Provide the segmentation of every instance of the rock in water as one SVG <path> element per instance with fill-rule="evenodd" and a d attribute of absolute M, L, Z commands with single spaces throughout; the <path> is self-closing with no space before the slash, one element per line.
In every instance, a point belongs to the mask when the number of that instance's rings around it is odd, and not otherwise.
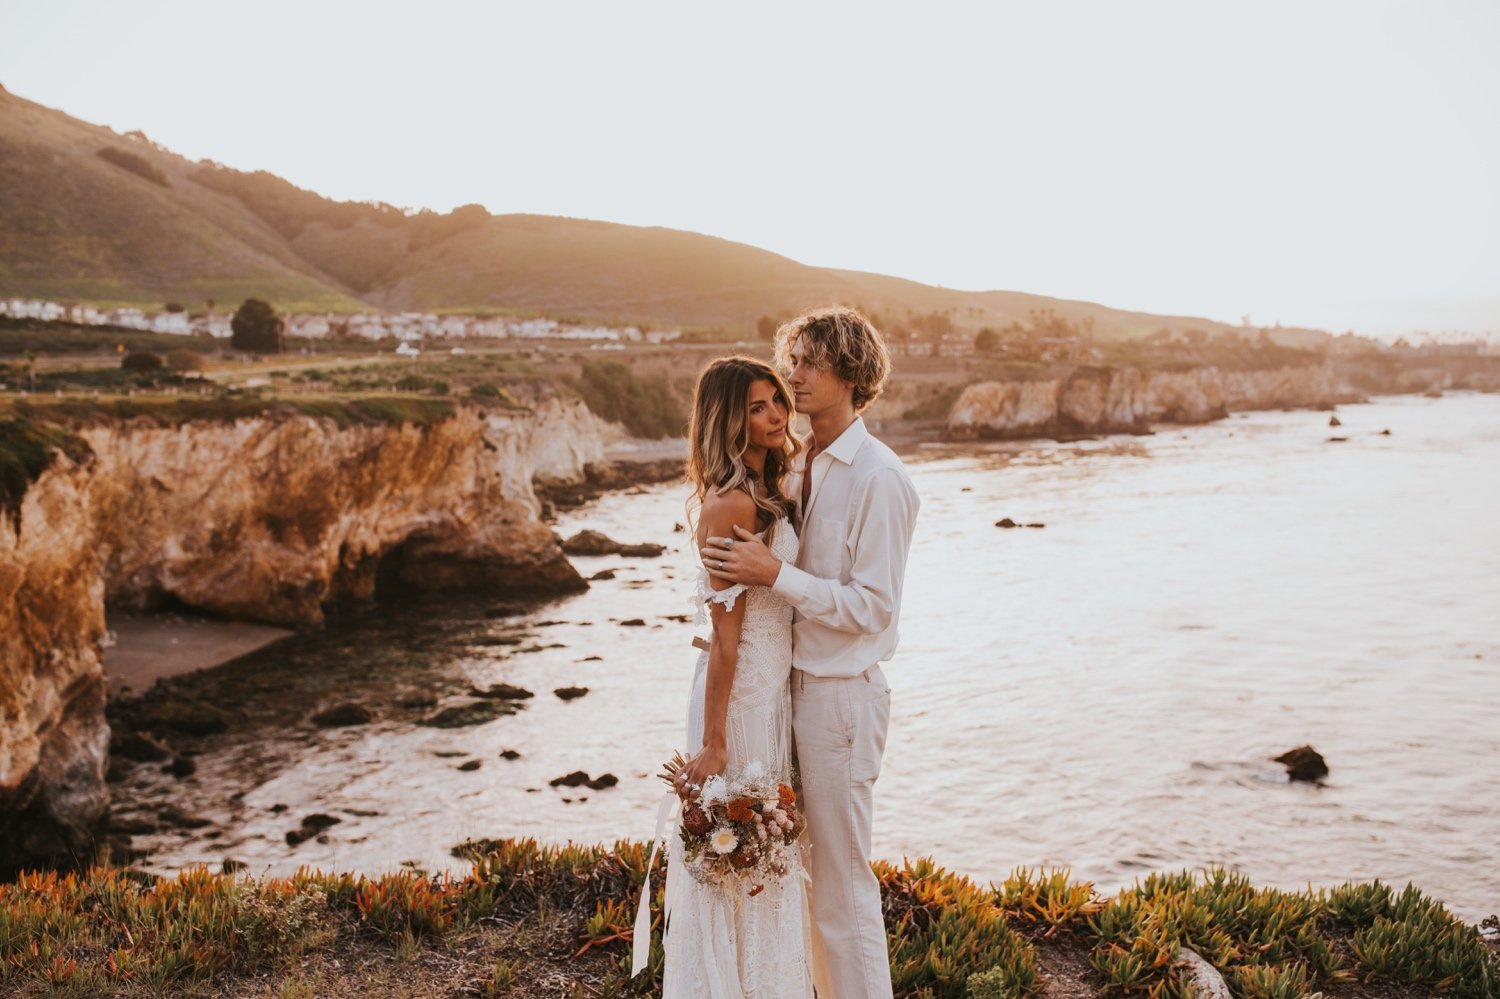
<path fill-rule="evenodd" d="M 1287 767 L 1289 779 L 1295 781 L 1317 782 L 1329 774 L 1329 769 L 1323 757 L 1309 745 L 1303 745 L 1288 751 L 1273 759 Z"/>
<path fill-rule="evenodd" d="M 123 735 L 117 740 L 113 748 L 116 754 L 126 759 L 136 762 L 162 762 L 171 758 L 174 754 L 169 746 L 149 733 L 131 732 Z"/>
<path fill-rule="evenodd" d="M 997 527 L 1008 529 L 1015 528 L 1021 526 L 1011 518 L 1005 517 L 995 523 L 996 528 Z"/>
<path fill-rule="evenodd" d="M 525 688 L 505 683 L 498 683 L 483 689 L 475 687 L 470 690 L 470 696 L 488 699 L 503 700 L 523 700 L 533 698 L 533 693 Z"/>
<path fill-rule="evenodd" d="M 591 530 L 584 530 L 562 542 L 561 547 L 565 554 L 573 556 L 599 556 L 615 554 L 630 557 L 658 557 L 665 551 L 665 546 L 652 543 L 623 544 L 599 532 Z"/>
<path fill-rule="evenodd" d="M 1338 427 L 1342 426 L 1342 421 L 1335 415 L 1331 415 L 1329 421 L 1329 427 Z"/>
<path fill-rule="evenodd" d="M 179 755 L 169 764 L 163 768 L 163 772 L 168 773 L 179 778 L 191 777 L 196 771 L 196 763 L 189 757 Z"/>
<path fill-rule="evenodd" d="M 499 702 L 491 700 L 483 700 L 466 704 L 451 706 L 423 719 L 420 724 L 428 727 L 447 728 L 467 727 L 486 723 L 499 717 L 515 713 L 515 707 L 508 702 Z"/>
<path fill-rule="evenodd" d="M 568 686 L 555 689 L 554 694 L 562 700 L 567 701 L 585 696 L 589 692 L 589 688 L 576 686 Z"/>
<path fill-rule="evenodd" d="M 286 843 L 294 848 L 309 839 L 318 838 L 319 842 L 328 842 L 321 835 L 325 830 L 341 822 L 339 818 L 322 813 L 313 813 L 303 818 L 302 824 L 298 829 L 288 831 L 285 835 Z"/>
<path fill-rule="evenodd" d="M 312 716 L 312 723 L 321 728 L 352 726 L 366 724 L 374 720 L 374 714 L 368 707 L 355 703 L 349 702 L 332 707 Z"/>
<path fill-rule="evenodd" d="M 621 544 L 600 532 L 591 530 L 583 530 L 562 542 L 561 546 L 564 553 L 573 556 L 599 556 L 615 554 L 619 552 Z"/>
<path fill-rule="evenodd" d="M 168 805 L 160 810 L 158 817 L 163 825 L 183 829 L 199 829 L 212 825 L 212 820 L 185 812 L 179 807 L 175 805 Z"/>
<path fill-rule="evenodd" d="M 162 700 L 142 705 L 133 712 L 133 720 L 136 727 L 155 732 L 170 731 L 188 735 L 201 736 L 223 733 L 229 729 L 230 717 L 227 712 L 210 704 L 199 702 L 183 702 Z"/>
<path fill-rule="evenodd" d="M 589 785 L 590 776 L 584 771 L 575 771 L 549 781 L 549 786 L 556 787 L 576 787 Z"/>
<path fill-rule="evenodd" d="M 587 786 L 594 790 L 602 790 L 607 788 L 616 786 L 619 782 L 617 777 L 611 773 L 605 773 L 587 782 Z"/>

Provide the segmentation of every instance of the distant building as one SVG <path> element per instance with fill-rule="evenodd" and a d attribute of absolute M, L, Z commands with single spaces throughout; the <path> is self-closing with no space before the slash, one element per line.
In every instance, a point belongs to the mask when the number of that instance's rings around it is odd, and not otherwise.
<path fill-rule="evenodd" d="M 637 326 L 565 325 L 549 318 L 483 317 L 457 314 L 443 316 L 415 311 L 396 314 L 362 313 L 344 316 L 329 314 L 291 314 L 284 317 L 288 336 L 315 339 L 341 335 L 376 340 L 395 338 L 405 344 L 427 339 L 512 338 L 535 340 L 589 340 L 618 343 L 643 341 L 655 344 L 678 339 L 681 330 L 643 330 Z M 231 319 L 212 310 L 206 317 L 191 318 L 183 312 L 146 312 L 139 308 L 127 307 L 101 310 L 93 306 L 12 297 L 0 299 L 0 315 L 45 321 L 64 321 L 81 325 L 108 325 L 172 335 L 207 335 L 223 339 L 232 335 Z"/>
<path fill-rule="evenodd" d="M 149 321 L 150 329 L 157 333 L 186 335 L 191 333 L 191 325 L 188 316 L 181 312 L 164 312 L 152 316 Z"/>

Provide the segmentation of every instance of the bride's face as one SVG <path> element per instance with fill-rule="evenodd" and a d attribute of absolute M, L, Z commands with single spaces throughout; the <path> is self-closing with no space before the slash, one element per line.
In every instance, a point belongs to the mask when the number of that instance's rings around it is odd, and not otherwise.
<path fill-rule="evenodd" d="M 788 411 L 786 403 L 777 397 L 776 387 L 772 381 L 763 379 L 752 382 L 747 393 L 747 406 L 746 427 L 748 447 L 767 450 L 779 449 L 785 440 Z"/>

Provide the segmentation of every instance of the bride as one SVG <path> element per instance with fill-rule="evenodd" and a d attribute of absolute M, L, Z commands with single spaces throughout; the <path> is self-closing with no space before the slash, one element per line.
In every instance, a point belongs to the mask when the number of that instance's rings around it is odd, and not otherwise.
<path fill-rule="evenodd" d="M 689 804 L 715 774 L 732 782 L 748 770 L 763 770 L 778 781 L 791 782 L 790 691 L 792 608 L 767 587 L 748 587 L 712 578 L 700 567 L 697 598 L 712 620 L 712 638 L 698 660 L 689 705 L 687 744 L 692 757 L 677 778 L 677 793 Z M 786 875 L 756 891 L 734 878 L 723 884 L 698 880 L 686 869 L 681 838 L 672 834 L 667 862 L 664 994 L 665 999 L 790 999 L 813 996 L 809 966 L 810 928 L 803 871 L 795 849 Z M 698 515 L 694 526 L 699 548 L 709 536 L 733 537 L 735 525 L 762 535 L 769 549 L 780 559 L 794 561 L 799 543 L 789 518 L 793 508 L 782 485 L 801 443 L 790 433 L 791 394 L 778 373 L 760 360 L 737 356 L 716 360 L 701 374 L 694 396 L 688 474 Z"/>

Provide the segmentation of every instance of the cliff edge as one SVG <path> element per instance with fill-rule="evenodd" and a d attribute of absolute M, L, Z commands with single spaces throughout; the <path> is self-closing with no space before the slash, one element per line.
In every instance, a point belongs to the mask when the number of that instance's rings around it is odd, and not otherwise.
<path fill-rule="evenodd" d="M 109 742 L 101 648 L 106 604 L 143 608 L 177 603 L 232 618 L 303 627 L 318 627 L 333 606 L 368 602 L 382 591 L 491 587 L 541 595 L 586 587 L 538 516 L 532 479 L 582 479 L 585 465 L 603 458 L 599 428 L 582 403 L 552 397 L 525 408 L 461 407 L 425 422 L 346 422 L 279 407 L 237 420 L 180 422 L 143 417 L 73 427 L 70 448 L 52 447 L 29 467 L 33 481 L 6 484 L 10 514 L 0 525 L 0 876 L 22 867 L 72 865 L 90 861 L 109 802 L 103 776 Z"/>

